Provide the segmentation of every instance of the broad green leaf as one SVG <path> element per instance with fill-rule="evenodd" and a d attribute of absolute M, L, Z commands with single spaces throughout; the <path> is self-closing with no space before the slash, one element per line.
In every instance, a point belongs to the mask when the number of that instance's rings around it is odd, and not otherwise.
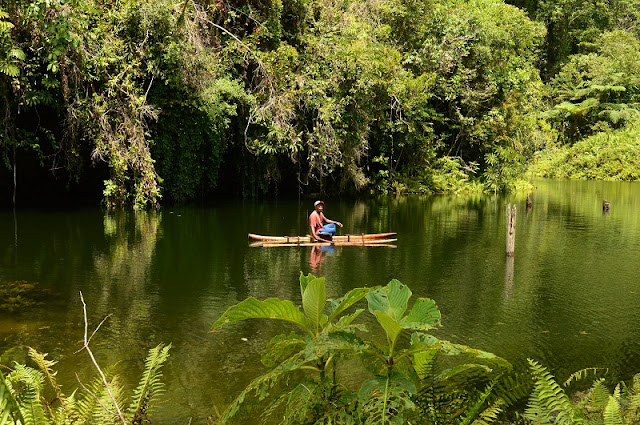
<path fill-rule="evenodd" d="M 316 278 L 314 275 L 310 274 L 306 276 L 301 272 L 299 277 L 301 292 L 301 296 L 305 294 L 304 293 L 306 289 L 308 284 Z"/>
<path fill-rule="evenodd" d="M 419 298 L 415 303 L 409 314 L 400 321 L 406 328 L 418 330 L 428 330 L 441 325 L 441 314 L 434 300 L 426 298 Z"/>
<path fill-rule="evenodd" d="M 349 315 L 342 316 L 332 327 L 336 329 L 341 329 L 351 325 L 351 323 L 365 310 L 363 309 L 357 309 L 355 312 Z"/>
<path fill-rule="evenodd" d="M 309 332 L 311 332 L 312 324 L 300 310 L 300 307 L 294 305 L 291 301 L 274 298 L 270 298 L 263 301 L 259 301 L 253 297 L 250 297 L 240 303 L 229 308 L 212 326 L 212 331 L 224 325 L 235 322 L 251 319 L 271 319 L 287 321 L 298 325 Z"/>
<path fill-rule="evenodd" d="M 378 321 L 386 332 L 387 338 L 391 346 L 395 345 L 395 342 L 398 336 L 403 329 L 402 325 L 399 322 L 389 315 L 380 311 L 375 311 L 375 315 Z"/>
<path fill-rule="evenodd" d="M 302 301 L 303 309 L 307 318 L 311 321 L 317 330 L 320 325 L 324 311 L 324 306 L 326 302 L 325 285 L 325 278 L 316 278 L 307 284 L 302 296 Z"/>
<path fill-rule="evenodd" d="M 336 332 L 323 333 L 314 339 L 313 343 L 310 343 L 308 347 L 308 352 L 313 354 L 307 357 L 313 359 L 320 358 L 332 352 L 339 351 L 345 351 L 353 353 L 358 353 L 369 348 L 369 345 L 356 335 L 354 333 L 338 331 Z"/>
<path fill-rule="evenodd" d="M 277 335 L 271 339 L 263 353 L 261 359 L 262 363 L 267 367 L 275 367 L 279 359 L 291 356 L 307 343 L 301 336 L 300 336 L 292 332 L 290 333 Z"/>
<path fill-rule="evenodd" d="M 369 291 L 366 297 L 369 305 L 369 311 L 374 315 L 376 311 L 380 311 L 398 320 L 402 317 L 407 308 L 408 301 L 412 294 L 411 290 L 396 279 L 393 279 L 384 287 Z"/>
<path fill-rule="evenodd" d="M 329 322 L 333 321 L 337 316 L 357 302 L 366 296 L 370 290 L 367 288 L 355 288 L 347 293 L 345 296 L 337 300 L 331 302 L 331 311 L 328 318 Z"/>
<path fill-rule="evenodd" d="M 486 377 L 488 373 L 492 373 L 492 369 L 484 365 L 478 364 L 463 364 L 444 370 L 435 377 L 436 381 L 448 384 L 453 389 L 459 388 L 464 382 L 472 381 L 480 377 Z"/>

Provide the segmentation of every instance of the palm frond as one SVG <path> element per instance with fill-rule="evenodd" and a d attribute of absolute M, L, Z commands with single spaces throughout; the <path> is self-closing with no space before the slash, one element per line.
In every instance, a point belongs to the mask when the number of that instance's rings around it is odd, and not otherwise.
<path fill-rule="evenodd" d="M 161 369 L 164 363 L 168 358 L 171 345 L 164 346 L 161 344 L 150 350 L 145 362 L 145 369 L 140 382 L 133 395 L 133 401 L 128 410 L 131 417 L 132 424 L 139 424 L 145 416 L 150 405 L 155 398 L 161 394 L 164 385 L 161 379 L 162 375 Z"/>

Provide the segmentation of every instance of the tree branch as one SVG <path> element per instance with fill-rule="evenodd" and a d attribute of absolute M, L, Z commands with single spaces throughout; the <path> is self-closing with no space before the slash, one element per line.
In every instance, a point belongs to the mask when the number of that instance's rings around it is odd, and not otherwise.
<path fill-rule="evenodd" d="M 126 421 L 122 413 L 107 381 L 106 377 L 98 364 L 93 354 L 88 345 L 90 340 L 87 336 L 88 332 L 88 322 L 86 308 L 86 304 L 84 300 L 82 292 L 80 290 L 80 295 L 81 301 L 83 305 L 83 312 L 85 328 L 84 331 L 84 342 L 83 349 L 86 349 L 93 363 L 100 375 L 107 391 L 117 411 L 117 413 L 123 424 L 126 425 Z M 91 336 L 92 337 L 98 329 L 106 319 L 106 317 L 96 329 Z M 105 409 L 109 412 L 109 411 L 105 406 L 100 403 Z"/>

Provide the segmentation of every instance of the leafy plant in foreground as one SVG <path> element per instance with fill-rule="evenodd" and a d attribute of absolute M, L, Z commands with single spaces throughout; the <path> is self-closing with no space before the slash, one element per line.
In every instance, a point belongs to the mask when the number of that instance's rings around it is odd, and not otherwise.
<path fill-rule="evenodd" d="M 372 403 L 383 403 L 380 410 L 384 418 L 379 422 L 402 423 L 407 416 L 417 423 L 458 423 L 463 424 L 492 422 L 500 411 L 501 400 L 489 401 L 493 385 L 489 385 L 482 391 L 465 391 L 465 384 L 471 382 L 471 388 L 475 389 L 478 378 L 485 380 L 495 371 L 483 362 L 496 368 L 501 373 L 511 368 L 509 363 L 493 354 L 439 339 L 425 332 L 440 326 L 441 314 L 434 301 L 427 298 L 418 298 L 407 315 L 408 302 L 412 294 L 411 290 L 397 280 L 392 280 L 387 286 L 371 290 L 367 297 L 369 309 L 383 329 L 387 338 L 387 346 L 377 348 L 375 356 L 382 367 L 371 380 L 366 383 L 360 391 L 360 400 L 366 406 Z M 400 349 L 397 346 L 400 334 L 405 330 L 413 331 L 409 347 Z M 450 361 L 439 361 L 444 357 L 456 356 L 473 358 L 473 362 L 460 364 Z M 364 398 L 369 386 L 374 386 L 378 391 L 376 397 Z M 392 404 L 398 399 L 404 399 L 405 404 L 401 406 Z M 407 393 L 393 394 L 401 389 Z M 414 408 L 418 414 L 410 413 Z M 487 422 L 473 422 L 480 419 Z M 457 408 L 448 410 L 452 405 Z M 404 407 L 408 412 L 401 412 Z M 494 374 L 495 379 L 500 374 Z"/>
<path fill-rule="evenodd" d="M 56 363 L 32 348 L 29 349 L 29 357 L 35 364 L 36 368 L 17 363 L 9 373 L 5 375 L 0 371 L 0 425 L 92 424 L 97 425 L 120 423 L 127 425 L 135 425 L 149 423 L 147 413 L 163 390 L 161 369 L 168 356 L 169 346 L 160 345 L 150 350 L 145 362 L 145 369 L 139 384 L 134 392 L 130 406 L 123 414 L 124 421 L 116 414 L 112 399 L 120 405 L 125 403 L 123 388 L 117 377 L 111 373 L 107 373 L 109 386 L 104 386 L 101 380 L 97 379 L 83 387 L 84 391 L 79 394 L 75 391 L 69 396 L 64 395 L 56 379 L 56 373 L 52 368 Z M 55 397 L 48 399 L 45 395 L 46 390 L 50 389 Z"/>
<path fill-rule="evenodd" d="M 561 386 L 545 368 L 533 360 L 529 360 L 530 368 L 534 382 L 534 388 L 529 398 L 527 409 L 524 413 L 524 417 L 533 423 L 542 425 L 551 424 L 587 424 L 618 425 L 637 424 L 640 420 L 640 374 L 636 374 L 629 385 L 623 382 L 617 384 L 612 394 L 606 387 L 605 380 L 601 378 L 595 379 L 590 389 L 584 393 L 577 395 L 576 402 L 570 399 L 565 388 L 575 380 L 584 378 L 589 370 L 584 370 L 575 373 Z"/>
<path fill-rule="evenodd" d="M 420 297 L 408 312 L 408 302 L 412 294 L 408 287 L 396 280 L 383 287 L 354 289 L 337 301 L 325 300 L 324 278 L 300 275 L 302 311 L 290 301 L 273 298 L 261 301 L 251 297 L 228 309 L 213 325 L 213 330 L 227 324 L 243 320 L 259 318 L 282 320 L 296 324 L 305 334 L 292 333 L 277 335 L 269 343 L 261 359 L 272 370 L 253 380 L 224 412 L 220 419 L 222 423 L 228 422 L 237 412 L 247 395 L 255 391 L 261 401 L 268 396 L 268 391 L 297 371 L 314 371 L 313 377 L 304 376 L 298 384 L 289 389 L 280 389 L 266 412 L 270 415 L 280 412 L 281 423 L 308 424 L 316 423 L 383 424 L 417 423 L 428 417 L 419 414 L 429 409 L 428 403 L 420 399 L 420 391 L 432 382 L 453 383 L 456 379 L 466 375 L 471 371 L 491 372 L 490 367 L 480 364 L 469 364 L 440 368 L 434 367 L 439 356 L 465 355 L 473 357 L 477 361 L 508 368 L 507 362 L 489 353 L 441 340 L 425 332 L 440 325 L 441 314 L 433 300 Z M 493 387 L 487 386 L 483 393 L 485 398 L 476 398 L 449 418 L 460 423 L 487 423 L 496 417 L 499 407 L 487 399 Z M 386 344 L 380 344 L 363 340 L 359 332 L 368 328 L 352 323 L 364 310 L 359 309 L 350 314 L 342 314 L 365 296 L 367 300 L 369 311 L 383 328 Z M 366 379 L 365 371 L 361 371 L 364 381 L 356 393 L 338 383 L 336 364 L 339 358 L 349 362 L 349 367 L 359 358 L 373 377 Z M 403 347 L 400 336 L 406 330 L 414 331 L 409 347 Z"/>
<path fill-rule="evenodd" d="M 338 404 L 345 408 L 351 400 L 342 398 L 341 389 L 336 382 L 335 363 L 339 358 L 366 349 L 367 345 L 355 334 L 355 330 L 364 328 L 352 323 L 364 310 L 359 309 L 348 315 L 343 312 L 367 295 L 369 289 L 356 287 L 339 300 L 330 301 L 326 299 L 325 286 L 325 279 L 300 274 L 300 286 L 302 298 L 302 311 L 290 301 L 271 298 L 261 301 L 251 297 L 228 309 L 212 326 L 212 331 L 227 324 L 243 320 L 259 318 L 281 320 L 294 323 L 303 331 L 303 335 L 293 333 L 277 335 L 271 340 L 262 356 L 263 363 L 274 369 L 252 381 L 223 413 L 221 420 L 224 423 L 234 416 L 247 394 L 255 390 L 263 400 L 267 395 L 267 391 L 271 388 L 283 377 L 295 371 L 310 370 L 316 372 L 318 378 L 303 381 L 292 389 L 281 394 L 272 405 L 271 412 L 281 405 L 296 406 L 287 413 L 295 420 L 314 422 L 334 409 L 328 409 L 328 404 Z M 325 305 L 329 303 L 328 314 L 325 314 Z"/>

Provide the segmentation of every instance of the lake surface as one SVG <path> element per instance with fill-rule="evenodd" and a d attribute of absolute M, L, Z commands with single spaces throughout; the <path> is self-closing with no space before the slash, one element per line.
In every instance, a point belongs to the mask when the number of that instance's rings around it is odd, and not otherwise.
<path fill-rule="evenodd" d="M 0 285 L 19 280 L 36 283 L 44 302 L 19 313 L 0 312 L 0 353 L 16 345 L 30 345 L 58 360 L 59 378 L 67 393 L 78 386 L 75 371 L 84 383 L 94 375 L 87 354 L 80 351 L 84 329 L 80 291 L 86 301 L 91 330 L 109 315 L 90 344 L 103 367 L 119 361 L 117 368 L 130 388 L 137 384 L 147 350 L 162 342 L 173 344 L 165 372 L 167 402 L 159 406 L 154 417 L 161 423 L 202 424 L 215 408 L 222 409 L 254 376 L 264 370 L 259 361 L 260 350 L 273 335 L 291 328 L 281 322 L 244 322 L 210 333 L 211 324 L 231 305 L 251 296 L 261 299 L 274 296 L 300 301 L 298 278 L 300 271 L 326 277 L 328 296 L 340 296 L 353 287 L 383 285 L 395 277 L 410 287 L 415 296 L 434 298 L 443 314 L 443 326 L 437 336 L 496 353 L 523 369 L 529 356 L 547 366 L 561 379 L 583 367 L 607 367 L 614 378 L 627 378 L 640 370 L 640 184 L 595 182 L 537 181 L 531 210 L 525 208 L 525 196 L 416 196 L 357 201 L 327 199 L 326 216 L 343 222 L 348 233 L 398 232 L 397 247 L 339 247 L 324 252 L 310 248 L 249 248 L 246 233 L 281 235 L 305 234 L 312 201 L 229 202 L 212 208 L 165 209 L 156 213 L 106 213 L 98 209 L 59 211 L 0 211 Z M 506 203 L 518 205 L 515 256 L 512 263 L 505 256 Z M 608 214 L 602 212 L 602 199 L 612 202 Z"/>

